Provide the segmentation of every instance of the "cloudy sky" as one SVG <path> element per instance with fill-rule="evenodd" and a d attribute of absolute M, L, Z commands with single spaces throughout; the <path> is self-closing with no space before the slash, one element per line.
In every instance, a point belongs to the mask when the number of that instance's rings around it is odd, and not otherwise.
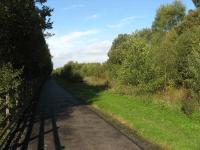
<path fill-rule="evenodd" d="M 56 36 L 46 39 L 53 57 L 54 68 L 60 67 L 69 61 L 88 62 L 103 62 L 107 60 L 107 53 L 111 46 L 113 40 L 118 34 L 123 33 L 130 33 L 136 30 L 151 26 L 153 20 L 157 9 L 160 5 L 172 2 L 173 0 L 107 0 L 48 0 L 48 5 L 54 9 L 52 20 L 54 23 L 52 31 Z M 181 0 L 186 6 L 188 10 L 195 8 L 190 0 Z"/>

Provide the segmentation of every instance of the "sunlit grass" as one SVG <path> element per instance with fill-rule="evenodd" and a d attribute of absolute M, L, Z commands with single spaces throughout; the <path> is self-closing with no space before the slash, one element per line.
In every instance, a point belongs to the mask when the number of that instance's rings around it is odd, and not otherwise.
<path fill-rule="evenodd" d="M 200 123 L 189 118 L 180 112 L 174 112 L 167 109 L 154 104 L 145 104 L 139 100 L 132 97 L 122 96 L 110 93 L 111 92 L 101 92 L 98 97 L 94 97 L 94 104 L 103 110 L 110 114 L 114 114 L 114 115 L 119 117 L 128 122 L 130 126 L 138 132 L 138 134 L 155 143 L 157 143 L 165 147 L 170 147 L 173 149 L 187 150 L 192 149 L 200 149 Z"/>
<path fill-rule="evenodd" d="M 159 103 L 146 103 L 138 97 L 130 96 L 124 96 L 116 94 L 110 91 L 98 90 L 98 87 L 90 86 L 83 84 L 71 84 L 65 87 L 75 96 L 87 102 L 89 102 L 96 107 L 97 107 L 105 113 L 109 114 L 110 116 L 114 116 L 127 123 L 129 127 L 130 127 L 137 131 L 137 134 L 154 143 L 161 145 L 164 149 L 187 150 L 200 150 L 200 122 L 194 119 L 189 118 L 189 117 L 178 110 L 174 110 L 166 106 Z"/>

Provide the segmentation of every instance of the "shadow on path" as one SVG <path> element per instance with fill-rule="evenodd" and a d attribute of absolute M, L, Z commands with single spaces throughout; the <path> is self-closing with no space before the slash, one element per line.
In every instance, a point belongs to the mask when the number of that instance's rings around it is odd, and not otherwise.
<path fill-rule="evenodd" d="M 69 101 L 69 95 L 66 95 L 65 91 L 58 86 L 53 80 L 49 80 L 44 86 L 42 90 L 39 102 L 37 106 L 33 110 L 33 114 L 30 118 L 30 124 L 28 125 L 24 140 L 21 144 L 21 149 L 25 149 L 23 150 L 29 149 L 33 150 L 38 149 L 38 150 L 49 149 L 61 150 L 65 148 L 60 141 L 59 132 L 58 133 L 59 128 L 57 124 L 57 119 L 62 117 L 66 118 L 70 117 L 70 108 L 76 105 L 79 105 L 79 103 L 74 101 Z"/>
<path fill-rule="evenodd" d="M 8 144 L 6 145 L 5 150 L 8 149 L 17 149 L 28 150 L 26 149 L 35 150 L 40 150 L 47 149 L 51 150 L 53 149 L 57 150 L 61 150 L 65 148 L 60 141 L 59 132 L 58 133 L 59 128 L 57 124 L 57 118 L 62 118 L 60 117 L 68 118 L 70 115 L 70 108 L 80 104 L 76 101 L 70 101 L 69 99 L 70 95 L 66 95 L 65 91 L 56 84 L 53 80 L 48 80 L 50 81 L 47 81 L 42 90 L 41 95 L 39 101 L 39 103 L 34 102 L 24 114 L 23 117 L 18 124 L 17 129 L 16 127 L 16 132 L 13 136 L 9 138 Z"/>
<path fill-rule="evenodd" d="M 62 149 L 78 150 L 140 150 L 141 148 L 115 128 L 104 120 L 82 103 L 81 103 L 74 98 L 57 84 L 54 80 L 50 80 L 45 83 L 40 96 L 39 103 L 34 103 L 31 107 L 27 114 L 24 114 L 24 117 L 17 130 L 21 132 L 20 136 L 13 138 L 15 142 L 12 144 L 10 144 L 10 149 L 35 150 L 64 150 Z M 91 96 L 98 95 L 98 92 L 104 88 L 100 87 L 91 92 Z M 90 97 L 85 99 L 91 99 Z M 86 102 L 90 103 L 91 101 Z"/>

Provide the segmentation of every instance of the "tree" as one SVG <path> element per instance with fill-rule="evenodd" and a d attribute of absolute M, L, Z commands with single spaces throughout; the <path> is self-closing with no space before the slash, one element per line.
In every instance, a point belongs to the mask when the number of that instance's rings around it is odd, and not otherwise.
<path fill-rule="evenodd" d="M 147 62 L 148 58 L 148 55 L 150 50 L 147 44 L 142 40 L 134 37 L 130 37 L 128 41 L 127 39 L 126 46 L 127 44 L 129 48 L 127 49 L 125 54 L 124 55 L 124 59 L 123 61 L 120 69 L 118 78 L 124 83 L 127 84 L 135 85 L 136 86 L 140 84 L 147 83 L 150 79 L 151 77 L 149 69 L 150 69 Z"/>
<path fill-rule="evenodd" d="M 192 0 L 194 4 L 196 7 L 200 7 L 200 0 Z"/>
<path fill-rule="evenodd" d="M 136 86 L 146 83 L 147 83 L 152 79 L 153 73 L 151 66 L 151 64 L 149 60 L 150 46 L 147 44 L 145 39 L 142 39 L 143 35 L 144 34 L 134 34 L 132 35 L 125 35 L 127 36 L 119 35 L 118 37 L 113 43 L 112 47 L 109 53 L 109 61 L 108 59 L 109 68 L 112 78 L 114 77 L 114 79 L 120 81 L 124 84 L 128 84 Z"/>
<path fill-rule="evenodd" d="M 178 39 L 176 43 L 175 47 L 177 50 L 178 56 L 176 64 L 177 66 L 177 71 L 179 82 L 181 85 L 187 88 L 192 88 L 199 92 L 200 90 L 199 82 L 200 78 L 199 76 L 200 58 L 200 53 L 199 49 L 200 39 L 199 37 L 200 33 L 200 26 L 196 26 L 198 27 L 193 27 L 193 28 L 183 33 Z"/>
<path fill-rule="evenodd" d="M 191 47 L 191 55 L 189 57 L 189 70 L 193 76 L 192 75 L 191 83 L 191 87 L 194 91 L 200 95 L 200 68 L 199 70 L 200 66 L 200 48 L 199 50 L 200 44 L 200 37 L 199 39 L 200 33 L 200 26 L 196 27 L 189 33 L 192 40 Z"/>
<path fill-rule="evenodd" d="M 195 9 L 197 10 L 192 11 L 186 16 L 184 18 L 180 24 L 175 27 L 177 33 L 180 35 L 188 30 L 189 30 L 194 27 L 197 26 L 199 26 L 200 24 L 200 16 L 199 18 L 200 12 L 200 8 Z"/>
<path fill-rule="evenodd" d="M 49 18 L 51 15 L 52 9 L 44 5 L 45 0 L 36 1 L 32 0 L 2 0 L 0 4 L 0 54 L 0 65 L 5 64 L 9 62 L 12 63 L 13 67 L 17 69 L 24 68 L 23 72 L 23 76 L 27 78 L 35 78 L 48 75 L 52 69 L 51 56 L 43 34 L 45 29 L 49 29 L 52 27 L 52 23 Z"/>
<path fill-rule="evenodd" d="M 114 78 L 117 78 L 118 74 L 119 73 L 117 73 L 119 69 L 121 64 L 122 64 L 124 58 L 124 54 L 125 54 L 127 49 L 129 49 L 129 45 L 126 44 L 127 41 L 130 37 L 130 35 L 126 34 L 120 34 L 122 35 L 118 35 L 118 37 L 114 40 L 111 48 L 109 52 L 108 53 L 108 58 L 109 56 L 108 63 L 110 75 Z"/>
<path fill-rule="evenodd" d="M 157 13 L 154 21 L 152 27 L 153 30 L 158 31 L 168 31 L 173 27 L 177 25 L 180 21 L 182 21 L 185 15 L 185 6 L 179 1 L 177 0 L 172 3 L 173 4 L 162 5 L 157 11 Z"/>
<path fill-rule="evenodd" d="M 109 52 L 108 51 L 109 62 L 112 63 L 117 64 L 121 64 L 121 60 L 122 62 L 121 58 L 118 57 L 122 55 L 121 54 L 123 51 L 122 45 L 127 41 L 130 36 L 131 35 L 125 34 L 119 34 L 121 35 L 117 35 L 119 36 L 113 41 L 112 46 Z"/>
<path fill-rule="evenodd" d="M 153 34 L 152 30 L 148 28 L 145 28 L 141 30 L 138 30 L 132 34 L 135 36 L 135 37 L 144 39 L 146 42 L 151 42 L 152 38 L 152 34 Z"/>
<path fill-rule="evenodd" d="M 158 76 L 159 79 L 163 81 L 164 86 L 166 86 L 170 83 L 175 82 L 174 79 L 175 77 L 176 79 L 176 70 L 175 66 L 176 66 L 177 53 L 175 47 L 174 49 L 174 44 L 176 41 L 178 37 L 178 36 L 175 30 L 173 29 L 166 33 L 166 34 L 160 43 L 157 43 L 158 46 L 155 48 L 153 57 L 155 65 L 157 70 Z"/>

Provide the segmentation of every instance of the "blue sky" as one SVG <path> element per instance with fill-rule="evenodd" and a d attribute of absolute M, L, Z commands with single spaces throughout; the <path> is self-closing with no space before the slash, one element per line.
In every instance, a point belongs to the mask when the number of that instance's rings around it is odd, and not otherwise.
<path fill-rule="evenodd" d="M 52 31 L 56 36 L 47 39 L 51 53 L 53 56 L 54 67 L 56 68 L 62 66 L 66 63 L 71 60 L 81 62 L 102 62 L 107 60 L 107 53 L 109 50 L 113 40 L 118 34 L 125 33 L 131 33 L 138 29 L 146 28 L 147 27 L 151 27 L 151 25 L 155 16 L 156 12 L 160 5 L 170 3 L 174 0 L 155 0 L 153 1 L 147 0 L 84 0 L 48 0 L 48 6 L 55 9 L 52 15 L 52 20 L 54 23 Z M 188 10 L 194 8 L 193 4 L 191 0 L 182 0 Z"/>

